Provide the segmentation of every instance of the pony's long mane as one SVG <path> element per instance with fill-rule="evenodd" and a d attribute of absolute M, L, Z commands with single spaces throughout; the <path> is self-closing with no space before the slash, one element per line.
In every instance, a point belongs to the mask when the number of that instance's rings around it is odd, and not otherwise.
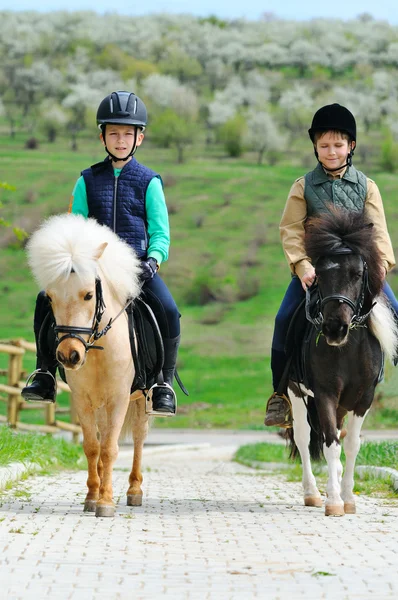
<path fill-rule="evenodd" d="M 98 276 L 106 280 L 113 293 L 120 303 L 125 304 L 127 297 L 136 297 L 140 291 L 138 276 L 140 271 L 140 262 L 132 248 L 131 248 L 106 226 L 100 225 L 95 219 L 86 219 L 81 215 L 63 214 L 51 217 L 41 225 L 39 229 L 33 233 L 27 245 L 28 259 L 33 275 L 42 289 L 46 289 L 55 284 L 66 282 L 73 270 L 82 281 Z M 96 258 L 97 249 L 105 242 L 108 244 L 100 258 Z"/>
<path fill-rule="evenodd" d="M 333 205 L 328 204 L 328 212 L 323 213 L 319 216 L 311 218 L 306 222 L 305 248 L 314 265 L 320 257 L 334 254 L 341 248 L 348 247 L 356 254 L 360 254 L 368 265 L 369 289 L 373 297 L 380 293 L 383 285 L 382 270 L 382 263 L 379 251 L 376 245 L 373 225 L 365 216 L 363 212 L 349 211 L 343 208 L 338 208 Z"/>

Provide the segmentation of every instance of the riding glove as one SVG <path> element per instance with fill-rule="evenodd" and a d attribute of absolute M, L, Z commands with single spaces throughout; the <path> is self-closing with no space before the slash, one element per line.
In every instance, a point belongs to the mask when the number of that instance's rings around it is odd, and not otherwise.
<path fill-rule="evenodd" d="M 142 281 L 147 281 L 152 279 L 156 273 L 159 268 L 158 262 L 157 262 L 155 258 L 151 257 L 149 257 L 146 261 L 142 261 L 141 264 L 141 272 L 140 277 Z"/>

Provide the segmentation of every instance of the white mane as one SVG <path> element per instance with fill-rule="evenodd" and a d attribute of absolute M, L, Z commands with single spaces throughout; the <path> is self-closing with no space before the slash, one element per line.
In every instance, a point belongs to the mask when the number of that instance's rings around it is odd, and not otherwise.
<path fill-rule="evenodd" d="M 27 245 L 29 263 L 33 274 L 42 289 L 46 289 L 52 285 L 59 283 L 66 282 L 73 269 L 82 281 L 97 275 L 106 280 L 112 291 L 122 305 L 128 297 L 137 297 L 140 292 L 138 277 L 140 270 L 140 262 L 133 249 L 129 246 L 107 227 L 99 224 L 95 219 L 85 219 L 82 215 L 63 214 L 57 216 L 49 217 L 31 237 Z M 100 258 L 96 258 L 99 247 L 105 242 L 108 244 Z"/>
<path fill-rule="evenodd" d="M 373 334 L 378 340 L 386 356 L 392 361 L 396 354 L 398 343 L 398 331 L 397 324 L 394 317 L 392 309 L 388 306 L 388 302 L 384 294 L 382 294 L 375 298 L 376 303 L 370 315 L 369 321 L 370 329 Z"/>

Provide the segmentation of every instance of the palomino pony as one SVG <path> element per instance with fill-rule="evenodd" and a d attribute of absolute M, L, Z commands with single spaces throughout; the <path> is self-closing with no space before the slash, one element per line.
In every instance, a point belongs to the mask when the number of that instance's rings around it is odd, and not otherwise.
<path fill-rule="evenodd" d="M 65 214 L 49 218 L 32 236 L 28 243 L 28 258 L 34 277 L 47 294 L 56 321 L 55 332 L 58 337 L 56 355 L 58 362 L 63 366 L 83 432 L 83 445 L 88 464 L 87 494 L 84 506 L 84 511 L 94 511 L 97 517 L 109 517 L 115 514 L 112 487 L 112 469 L 118 453 L 118 440 L 123 426 L 123 434 L 132 433 L 134 441 L 134 456 L 127 494 L 127 505 L 140 505 L 142 501 L 142 477 L 141 468 L 142 450 L 148 427 L 148 417 L 145 413 L 145 398 L 141 395 L 130 403 L 130 393 L 134 371 L 125 306 L 140 294 L 139 277 L 140 263 L 133 250 L 108 228 L 91 219 L 86 220 L 82 216 Z"/>
<path fill-rule="evenodd" d="M 315 267 L 317 280 L 317 299 L 315 310 L 310 307 L 309 291 L 306 306 L 307 318 L 314 325 L 307 356 L 308 388 L 291 380 L 288 391 L 292 404 L 294 424 L 292 446 L 293 456 L 298 447 L 301 458 L 303 473 L 304 504 L 308 506 L 323 506 L 311 467 L 310 458 L 318 459 L 323 451 L 328 467 L 327 498 L 324 511 L 327 516 L 339 516 L 356 511 L 353 491 L 355 462 L 360 446 L 360 432 L 365 417 L 373 401 L 375 389 L 383 369 L 383 354 L 392 360 L 396 352 L 398 334 L 394 316 L 382 291 L 383 273 L 381 259 L 375 243 L 376 233 L 363 214 L 329 206 L 329 211 L 307 222 L 305 243 L 306 251 Z M 349 413 L 344 448 L 346 459 L 346 468 L 342 478 L 340 435 L 346 414 Z"/>

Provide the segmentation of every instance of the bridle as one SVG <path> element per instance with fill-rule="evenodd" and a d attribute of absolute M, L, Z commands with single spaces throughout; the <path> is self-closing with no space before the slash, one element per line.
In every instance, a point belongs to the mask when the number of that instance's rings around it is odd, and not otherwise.
<path fill-rule="evenodd" d="M 79 340 L 83 345 L 86 353 L 91 349 L 104 350 L 103 346 L 95 345 L 95 342 L 107 333 L 117 319 L 125 310 L 129 306 L 133 300 L 131 298 L 116 316 L 115 318 L 111 318 L 107 324 L 103 329 L 99 330 L 99 326 L 106 307 L 103 297 L 101 278 L 96 278 L 95 284 L 96 302 L 96 306 L 91 327 L 80 327 L 60 325 L 55 325 L 54 330 L 56 337 L 56 344 L 57 346 L 63 341 L 70 338 Z M 89 337 L 88 342 L 80 335 L 88 335 Z M 58 337 L 58 333 L 64 333 L 63 337 Z"/>
<path fill-rule="evenodd" d="M 369 316 L 373 308 L 376 303 L 373 303 L 369 311 L 361 316 L 366 291 L 369 291 L 368 265 L 361 255 L 363 267 L 362 283 L 360 292 L 355 302 L 343 294 L 332 294 L 323 298 L 319 285 L 316 288 L 318 297 L 315 304 L 319 307 L 319 312 L 314 318 L 311 314 L 311 293 L 309 289 L 306 290 L 306 298 L 305 307 L 307 320 L 311 322 L 319 331 L 324 320 L 323 309 L 328 302 L 336 300 L 340 303 L 345 303 L 352 309 L 353 313 L 349 326 L 350 329 L 357 327 L 362 326 Z M 352 254 L 354 253 L 350 247 L 341 247 L 329 253 L 325 256 Z"/>

